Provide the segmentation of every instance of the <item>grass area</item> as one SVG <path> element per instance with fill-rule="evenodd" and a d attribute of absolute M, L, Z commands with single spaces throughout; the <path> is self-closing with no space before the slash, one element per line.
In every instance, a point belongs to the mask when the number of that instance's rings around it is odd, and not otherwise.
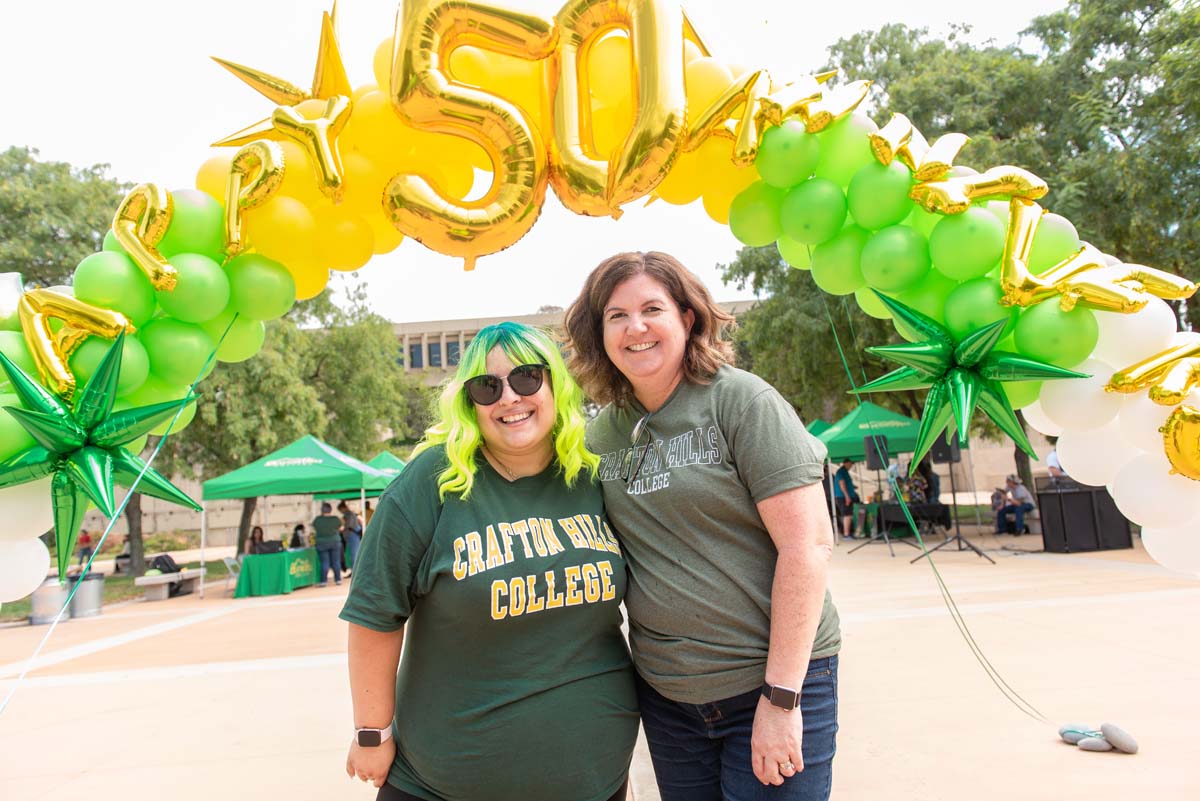
<path fill-rule="evenodd" d="M 134 585 L 133 577 L 121 575 L 105 575 L 102 606 L 141 598 L 144 591 Z M 4 604 L 0 610 L 0 622 L 11 622 L 27 620 L 31 611 L 31 599 L 27 597 L 20 600 Z M 206 561 L 206 583 L 220 582 L 224 580 L 228 571 L 222 561 Z M 201 566 L 198 561 L 182 564 L 182 568 L 195 568 Z"/>

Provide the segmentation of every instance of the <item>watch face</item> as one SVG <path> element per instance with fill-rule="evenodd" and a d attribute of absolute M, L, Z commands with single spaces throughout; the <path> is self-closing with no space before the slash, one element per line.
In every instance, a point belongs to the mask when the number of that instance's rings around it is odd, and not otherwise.
<path fill-rule="evenodd" d="M 380 745 L 382 741 L 380 732 L 376 730 L 359 730 L 357 733 L 357 741 L 360 746 L 367 747 L 375 747 Z"/>

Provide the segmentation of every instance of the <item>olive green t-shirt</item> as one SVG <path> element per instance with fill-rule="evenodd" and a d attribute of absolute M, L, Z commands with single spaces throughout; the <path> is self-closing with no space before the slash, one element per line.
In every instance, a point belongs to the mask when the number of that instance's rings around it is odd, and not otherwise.
<path fill-rule="evenodd" d="M 319 546 L 333 544 L 340 545 L 341 541 L 339 535 L 341 523 L 339 519 L 332 515 L 320 515 L 314 519 L 312 525 L 315 535 L 315 544 Z"/>
<path fill-rule="evenodd" d="M 631 430 L 646 411 L 635 401 L 625 409 L 610 405 L 588 427 L 588 446 L 602 457 L 600 472 L 608 515 L 621 539 L 631 571 L 626 604 L 630 620 L 630 639 L 635 665 L 646 681 L 664 696 L 683 703 L 706 703 L 747 692 L 763 684 L 770 636 L 771 592 L 778 552 L 757 511 L 755 504 L 780 492 L 818 482 L 823 477 L 824 445 L 806 431 L 794 410 L 775 389 L 755 375 L 724 365 L 708 386 L 682 382 L 665 404 L 648 418 L 650 448 L 641 464 L 646 437 L 632 449 Z M 841 642 L 837 612 L 827 591 L 811 654 L 813 660 L 837 653 Z"/>
<path fill-rule="evenodd" d="M 352 586 L 340 618 L 377 631 L 405 630 L 404 650 L 397 678 L 394 729 L 398 751 L 387 781 L 418 798 L 447 801 L 606 801 L 626 778 L 637 733 L 638 711 L 629 653 L 620 630 L 620 605 L 626 589 L 626 568 L 621 549 L 607 524 L 600 488 L 584 474 L 568 489 L 554 462 L 540 474 L 508 483 L 480 456 L 470 499 L 450 495 L 439 501 L 436 477 L 447 465 L 443 447 L 420 453 L 382 495 L 356 560 Z"/>

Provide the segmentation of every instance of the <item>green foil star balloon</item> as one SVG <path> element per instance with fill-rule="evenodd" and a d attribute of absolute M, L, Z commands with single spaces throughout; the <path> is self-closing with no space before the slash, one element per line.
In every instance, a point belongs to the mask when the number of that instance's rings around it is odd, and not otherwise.
<path fill-rule="evenodd" d="M 992 350 L 1001 338 L 1007 320 L 1001 320 L 972 332 L 957 343 L 946 327 L 918 311 L 882 294 L 875 293 L 892 314 L 895 327 L 910 343 L 870 347 L 867 351 L 903 366 L 852 391 L 859 394 L 929 388 L 921 419 L 913 460 L 919 462 L 939 435 L 953 422 L 961 443 L 967 443 L 970 422 L 978 406 L 1031 457 L 1037 458 L 1013 409 L 1000 386 L 1002 382 L 1014 381 L 1081 378 L 1087 375 L 1012 353 Z"/>
<path fill-rule="evenodd" d="M 138 492 L 200 511 L 199 505 L 134 454 L 123 447 L 175 415 L 182 402 L 172 401 L 114 412 L 124 335 L 119 336 L 71 407 L 0 353 L 0 363 L 23 407 L 4 407 L 35 440 L 37 445 L 0 463 L 0 489 L 51 476 L 51 497 L 54 513 L 59 580 L 64 579 L 89 500 L 109 519 L 115 515 L 114 483 L 131 488 L 136 482 Z M 182 404 L 193 403 L 198 396 L 192 393 Z"/>

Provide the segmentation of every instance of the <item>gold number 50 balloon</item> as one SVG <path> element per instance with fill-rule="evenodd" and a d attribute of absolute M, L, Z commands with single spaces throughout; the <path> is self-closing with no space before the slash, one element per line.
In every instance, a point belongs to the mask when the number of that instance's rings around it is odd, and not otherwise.
<path fill-rule="evenodd" d="M 464 258 L 469 270 L 478 256 L 510 247 L 533 226 L 541 210 L 547 182 L 546 153 L 539 134 L 515 105 L 476 89 L 450 81 L 446 72 L 449 55 L 458 45 L 473 45 L 522 58 L 541 59 L 550 55 L 558 44 L 554 20 L 534 14 L 467 0 L 404 0 L 398 13 L 391 81 L 392 102 L 399 115 L 416 128 L 459 136 L 483 146 L 493 165 L 493 182 L 488 192 L 479 200 L 467 201 L 445 197 L 419 175 L 399 175 L 388 186 L 385 202 L 387 215 L 400 231 L 438 251 Z"/>

